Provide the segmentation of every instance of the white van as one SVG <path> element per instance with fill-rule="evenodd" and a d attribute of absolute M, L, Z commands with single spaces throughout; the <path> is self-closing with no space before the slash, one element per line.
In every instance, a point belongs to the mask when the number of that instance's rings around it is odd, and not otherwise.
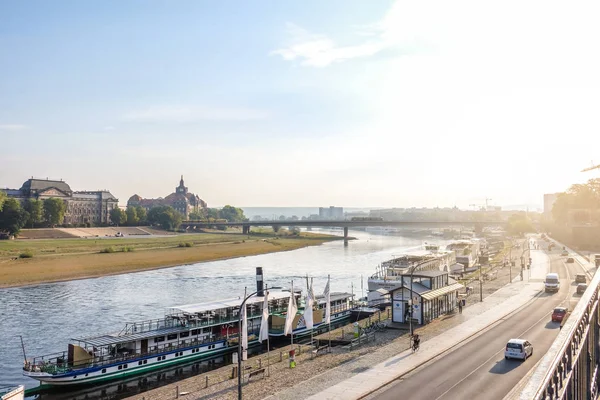
<path fill-rule="evenodd" d="M 546 276 L 544 283 L 545 288 L 545 292 L 558 292 L 560 288 L 559 274 L 555 273 L 548 273 Z"/>

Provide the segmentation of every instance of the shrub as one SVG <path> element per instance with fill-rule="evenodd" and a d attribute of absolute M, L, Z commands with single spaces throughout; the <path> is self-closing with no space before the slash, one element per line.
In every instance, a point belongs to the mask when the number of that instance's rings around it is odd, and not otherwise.
<path fill-rule="evenodd" d="M 134 248 L 130 246 L 128 246 L 121 248 L 120 252 L 133 252 L 134 250 Z"/>
<path fill-rule="evenodd" d="M 178 245 L 178 247 L 181 247 L 179 248 L 184 247 L 185 247 L 185 243 L 184 242 L 180 242 Z"/>
<path fill-rule="evenodd" d="M 33 253 L 31 251 L 27 250 L 21 253 L 20 252 L 19 258 L 33 258 Z"/>
<path fill-rule="evenodd" d="M 100 253 L 114 253 L 115 251 L 114 247 L 110 246 L 111 247 L 107 247 L 101 250 L 100 249 Z"/>
<path fill-rule="evenodd" d="M 193 243 L 189 242 L 180 242 L 178 245 L 178 247 L 192 247 L 193 245 Z"/>

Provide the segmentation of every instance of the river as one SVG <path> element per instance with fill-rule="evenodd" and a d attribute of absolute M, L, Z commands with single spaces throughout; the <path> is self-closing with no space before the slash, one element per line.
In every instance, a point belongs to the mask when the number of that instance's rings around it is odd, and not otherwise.
<path fill-rule="evenodd" d="M 345 246 L 341 240 L 292 251 L 195 264 L 150 271 L 18 288 L 0 289 L 0 383 L 23 384 L 27 387 L 37 386 L 37 382 L 22 375 L 23 354 L 18 336 L 22 334 L 27 357 L 67 350 L 68 339 L 120 330 L 125 322 L 163 317 L 166 308 L 175 305 L 209 301 L 243 294 L 245 286 L 251 291 L 255 288 L 255 266 L 263 267 L 265 283 L 270 286 L 289 286 L 291 281 L 304 288 L 306 274 L 314 278 L 314 292 L 321 293 L 330 274 L 332 291 L 350 291 L 352 286 L 357 297 L 361 297 L 361 274 L 366 288 L 366 278 L 375 271 L 376 265 L 408 249 L 418 247 L 426 240 L 445 245 L 443 240 L 352 231 L 351 235 L 357 238 Z M 340 230 L 323 232 L 340 234 Z"/>

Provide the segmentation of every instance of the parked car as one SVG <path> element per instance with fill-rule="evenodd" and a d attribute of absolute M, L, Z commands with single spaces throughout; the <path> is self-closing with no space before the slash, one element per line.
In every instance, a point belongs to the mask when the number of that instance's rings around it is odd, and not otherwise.
<path fill-rule="evenodd" d="M 570 257 L 568 259 L 567 257 L 566 263 L 574 263 L 574 259 Z"/>
<path fill-rule="evenodd" d="M 587 287 L 588 287 L 586 283 L 579 283 L 577 286 L 576 293 L 578 294 L 582 294 L 586 291 Z"/>
<path fill-rule="evenodd" d="M 517 359 L 521 359 L 524 361 L 533 354 L 533 347 L 530 342 L 524 339 L 510 339 L 507 343 L 505 350 L 505 359 L 513 358 Z"/>
<path fill-rule="evenodd" d="M 576 275 L 575 282 L 578 283 L 587 283 L 586 275 L 583 273 L 579 273 L 577 274 Z"/>
<path fill-rule="evenodd" d="M 567 315 L 568 309 L 564 307 L 556 307 L 553 311 L 551 318 L 552 323 L 553 322 L 562 322 L 565 316 Z"/>
<path fill-rule="evenodd" d="M 567 256 L 570 254 L 565 250 L 564 249 L 561 253 L 561 256 Z"/>

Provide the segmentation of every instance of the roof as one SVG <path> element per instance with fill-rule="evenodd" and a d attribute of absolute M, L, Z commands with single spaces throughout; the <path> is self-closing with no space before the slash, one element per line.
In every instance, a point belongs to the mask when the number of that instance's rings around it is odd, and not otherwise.
<path fill-rule="evenodd" d="M 352 298 L 353 294 L 346 292 L 333 292 L 331 293 L 330 294 L 330 301 L 334 301 L 341 300 L 348 298 Z M 325 296 L 322 294 L 318 295 L 315 295 L 316 299 L 319 303 L 325 303 L 326 301 Z"/>
<path fill-rule="evenodd" d="M 176 333 L 182 331 L 186 331 L 190 329 L 180 326 L 176 327 L 171 327 L 131 334 L 118 336 L 120 335 L 118 333 L 110 334 L 106 334 L 98 336 L 81 338 L 73 338 L 70 340 L 82 342 L 97 347 L 106 346 L 114 344 L 123 343 L 167 335 L 171 333 Z"/>
<path fill-rule="evenodd" d="M 204 303 L 189 304 L 185 305 L 170 307 L 169 308 L 173 313 L 194 314 L 220 309 L 240 307 L 242 299 L 238 297 L 227 299 Z M 269 293 L 269 301 L 287 298 L 290 296 L 289 291 L 277 291 Z M 255 296 L 247 300 L 246 304 L 255 304 L 264 302 L 264 297 L 259 297 Z"/>
<path fill-rule="evenodd" d="M 429 291 L 429 292 L 422 294 L 422 297 L 427 300 L 431 300 L 448 293 L 456 291 L 464 287 L 461 283 L 455 283 L 444 287 Z"/>
<path fill-rule="evenodd" d="M 524 339 L 511 339 L 506 343 L 514 343 L 519 344 L 523 344 L 527 341 Z"/>
<path fill-rule="evenodd" d="M 34 179 L 30 179 L 24 182 L 20 190 L 28 192 L 31 191 L 40 191 L 52 187 L 69 194 L 73 192 L 67 183 L 62 181 Z"/>
<path fill-rule="evenodd" d="M 417 282 L 413 282 L 412 287 L 411 287 L 410 283 L 408 283 L 404 285 L 402 283 L 398 286 L 389 290 L 390 294 L 400 289 L 405 288 L 414 292 L 420 295 L 429 291 L 430 291 L 430 289 L 423 285 Z"/>
<path fill-rule="evenodd" d="M 436 270 L 418 270 L 420 271 L 416 271 L 411 275 L 418 277 L 435 277 L 444 275 L 448 275 L 448 272 L 444 271 Z M 410 275 L 410 272 L 406 272 L 402 275 Z"/>

